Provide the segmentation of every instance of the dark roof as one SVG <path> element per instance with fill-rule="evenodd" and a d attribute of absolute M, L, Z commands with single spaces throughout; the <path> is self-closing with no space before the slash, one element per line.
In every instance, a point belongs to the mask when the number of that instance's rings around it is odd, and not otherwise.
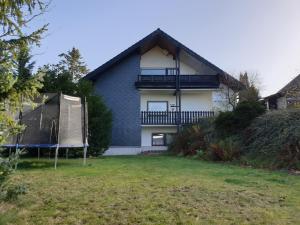
<path fill-rule="evenodd" d="M 264 97 L 264 99 L 277 98 L 284 96 L 287 92 L 297 90 L 300 92 L 300 74 L 298 75 L 286 85 L 276 93 L 268 96 L 266 97 Z"/>
<path fill-rule="evenodd" d="M 298 90 L 300 87 L 300 74 L 298 75 L 291 81 L 281 89 L 280 88 L 279 93 L 284 93 L 288 91 L 290 91 L 297 88 Z"/>
<path fill-rule="evenodd" d="M 158 29 L 151 33 L 147 36 L 136 43 L 99 67 L 92 71 L 83 78 L 91 80 L 96 80 L 98 75 L 105 71 L 115 64 L 119 62 L 124 58 L 129 55 L 137 51 L 139 51 L 142 53 L 147 51 L 152 48 L 159 43 L 160 46 L 169 50 L 174 55 L 178 48 L 183 50 L 203 63 L 214 70 L 220 75 L 229 75 L 219 68 L 202 57 L 173 38 L 158 28 Z M 233 78 L 237 83 L 238 81 Z"/>

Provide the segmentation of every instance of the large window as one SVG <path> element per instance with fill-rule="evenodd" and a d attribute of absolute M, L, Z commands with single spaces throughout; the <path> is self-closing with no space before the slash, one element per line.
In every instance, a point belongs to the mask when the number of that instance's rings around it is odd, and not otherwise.
<path fill-rule="evenodd" d="M 172 142 L 174 134 L 170 133 L 153 133 L 152 136 L 152 146 L 166 146 L 170 144 Z"/>
<path fill-rule="evenodd" d="M 166 75 L 166 69 L 162 68 L 163 69 L 153 68 L 142 68 L 141 71 L 141 75 Z"/>
<path fill-rule="evenodd" d="M 148 101 L 147 104 L 147 110 L 150 111 L 168 111 L 168 102 L 166 101 Z"/>
<path fill-rule="evenodd" d="M 141 68 L 140 73 L 140 75 L 176 75 L 176 73 L 177 69 L 175 68 Z"/>

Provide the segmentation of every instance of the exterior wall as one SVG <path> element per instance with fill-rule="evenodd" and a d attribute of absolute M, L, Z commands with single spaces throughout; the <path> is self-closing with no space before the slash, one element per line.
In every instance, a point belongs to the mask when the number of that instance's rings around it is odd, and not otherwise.
<path fill-rule="evenodd" d="M 277 109 L 286 109 L 287 107 L 287 103 L 286 96 L 284 96 L 277 99 Z"/>
<path fill-rule="evenodd" d="M 161 150 L 167 150 L 167 146 L 152 146 L 152 133 L 176 133 L 177 131 L 177 130 L 176 126 L 169 127 L 171 126 L 168 127 L 142 127 L 141 143 L 142 147 L 142 151 L 147 151 L 152 150 L 150 151 Z"/>
<path fill-rule="evenodd" d="M 200 90 L 199 91 L 191 92 L 182 92 L 181 101 L 181 110 L 184 111 L 209 111 L 213 109 L 212 95 L 212 91 L 208 91 Z M 172 105 L 176 105 L 176 98 L 173 94 L 173 92 L 153 91 L 151 92 L 141 93 L 140 104 L 141 111 L 147 111 L 147 101 L 168 101 L 168 106 L 170 111 L 174 110 L 176 109 L 170 106 Z"/>
<path fill-rule="evenodd" d="M 171 92 L 169 93 L 165 92 L 161 92 L 153 91 L 151 92 L 141 93 L 140 96 L 140 105 L 141 111 L 147 111 L 147 101 L 168 101 L 168 110 L 170 110 L 171 112 L 172 108 L 171 105 L 176 103 L 176 99 Z"/>
<path fill-rule="evenodd" d="M 212 91 L 201 91 L 201 90 L 198 92 L 191 92 L 193 93 L 187 92 L 188 93 L 182 92 L 181 101 L 181 110 L 184 111 L 208 111 L 212 110 Z"/>
<path fill-rule="evenodd" d="M 155 47 L 144 54 L 141 57 L 140 67 L 143 68 L 175 68 L 175 61 L 173 58 L 173 56 L 166 51 L 157 46 Z M 180 73 L 183 74 L 190 74 L 188 75 L 196 74 L 195 70 L 189 66 L 181 62 L 180 63 Z"/>
<path fill-rule="evenodd" d="M 125 146 L 112 146 L 107 150 L 105 151 L 104 156 L 121 155 L 136 155 L 141 153 L 141 147 L 131 146 L 133 147 L 128 146 L 124 147 Z"/>
<path fill-rule="evenodd" d="M 112 110 L 113 118 L 112 135 L 111 146 L 140 146 L 141 142 L 140 105 L 140 96 L 138 91 L 135 87 L 134 84 L 139 73 L 140 65 L 140 56 L 137 54 L 132 54 L 102 74 L 94 84 L 95 92 L 99 95 L 103 97 L 105 104 Z"/>
<path fill-rule="evenodd" d="M 229 96 L 234 96 L 234 94 L 233 90 L 232 90 L 225 85 L 223 84 L 221 84 L 219 90 L 214 90 L 212 93 L 212 106 L 213 110 L 217 112 L 220 111 L 228 111 L 232 110 L 232 106 L 229 104 L 228 93 L 229 90 Z"/>

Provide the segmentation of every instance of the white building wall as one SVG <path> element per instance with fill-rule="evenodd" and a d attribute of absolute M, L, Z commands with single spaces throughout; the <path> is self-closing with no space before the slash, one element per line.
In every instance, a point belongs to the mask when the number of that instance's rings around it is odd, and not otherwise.
<path fill-rule="evenodd" d="M 172 110 L 171 106 L 172 104 L 175 105 L 176 101 L 175 95 L 174 97 L 172 94 L 172 93 L 161 92 L 161 93 L 157 91 L 153 91 L 151 92 L 141 93 L 140 98 L 140 107 L 141 111 L 147 111 L 147 102 L 150 101 L 168 101 L 168 106 L 170 111 Z"/>
<path fill-rule="evenodd" d="M 201 91 L 201 90 L 198 92 L 184 92 L 183 90 L 181 97 L 181 110 L 184 111 L 208 111 L 212 110 L 212 91 Z"/>
<path fill-rule="evenodd" d="M 142 128 L 141 139 L 141 151 L 148 151 L 163 150 L 167 150 L 167 146 L 152 146 L 152 134 L 155 133 L 174 133 L 174 135 L 177 131 L 177 130 L 176 126 L 162 127 L 157 127 L 159 126 L 153 127 L 147 127 L 143 126 Z"/>
<path fill-rule="evenodd" d="M 287 107 L 287 101 L 286 96 L 284 96 L 277 99 L 277 109 L 286 109 Z"/>
<path fill-rule="evenodd" d="M 141 56 L 140 67 L 143 68 L 175 68 L 175 60 L 174 60 L 172 55 L 167 52 L 169 51 L 164 50 L 157 46 L 156 46 Z M 180 73 L 183 74 L 190 74 L 188 75 L 196 74 L 196 71 L 191 67 L 187 65 L 182 62 L 180 62 Z"/>
<path fill-rule="evenodd" d="M 217 112 L 220 111 L 228 111 L 232 110 L 232 106 L 229 103 L 229 98 L 233 99 L 234 98 L 234 94 L 233 90 L 232 90 L 225 85 L 224 84 L 220 84 L 220 89 L 212 91 L 212 107 L 213 111 Z"/>
<path fill-rule="evenodd" d="M 213 109 L 212 95 L 212 91 L 210 90 L 201 90 L 193 92 L 187 91 L 188 92 L 182 91 L 181 100 L 181 110 L 184 111 L 209 111 Z M 144 93 L 141 92 L 140 101 L 141 101 L 140 105 L 141 111 L 147 111 L 147 102 L 150 101 L 168 101 L 169 112 L 170 111 L 175 110 L 175 107 L 171 107 L 176 105 L 176 97 L 173 95 L 174 91 L 173 92 L 155 91 L 149 92 Z"/>

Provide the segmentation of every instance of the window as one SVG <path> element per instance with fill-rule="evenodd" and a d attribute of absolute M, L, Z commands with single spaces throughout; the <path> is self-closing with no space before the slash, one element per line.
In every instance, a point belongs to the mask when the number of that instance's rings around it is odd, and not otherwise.
<path fill-rule="evenodd" d="M 140 75 L 176 75 L 176 73 L 177 69 L 175 68 L 141 68 L 140 71 Z"/>
<path fill-rule="evenodd" d="M 141 71 L 141 75 L 166 75 L 166 69 L 162 68 L 164 69 L 149 68 L 142 68 Z"/>
<path fill-rule="evenodd" d="M 152 146 L 165 146 L 165 134 L 152 134 Z"/>
<path fill-rule="evenodd" d="M 175 134 L 169 133 L 153 133 L 152 136 L 152 146 L 166 146 L 170 144 L 171 144 L 171 143 L 173 139 L 173 135 Z"/>
<path fill-rule="evenodd" d="M 166 101 L 148 101 L 147 104 L 147 111 L 168 111 L 168 102 Z"/>

